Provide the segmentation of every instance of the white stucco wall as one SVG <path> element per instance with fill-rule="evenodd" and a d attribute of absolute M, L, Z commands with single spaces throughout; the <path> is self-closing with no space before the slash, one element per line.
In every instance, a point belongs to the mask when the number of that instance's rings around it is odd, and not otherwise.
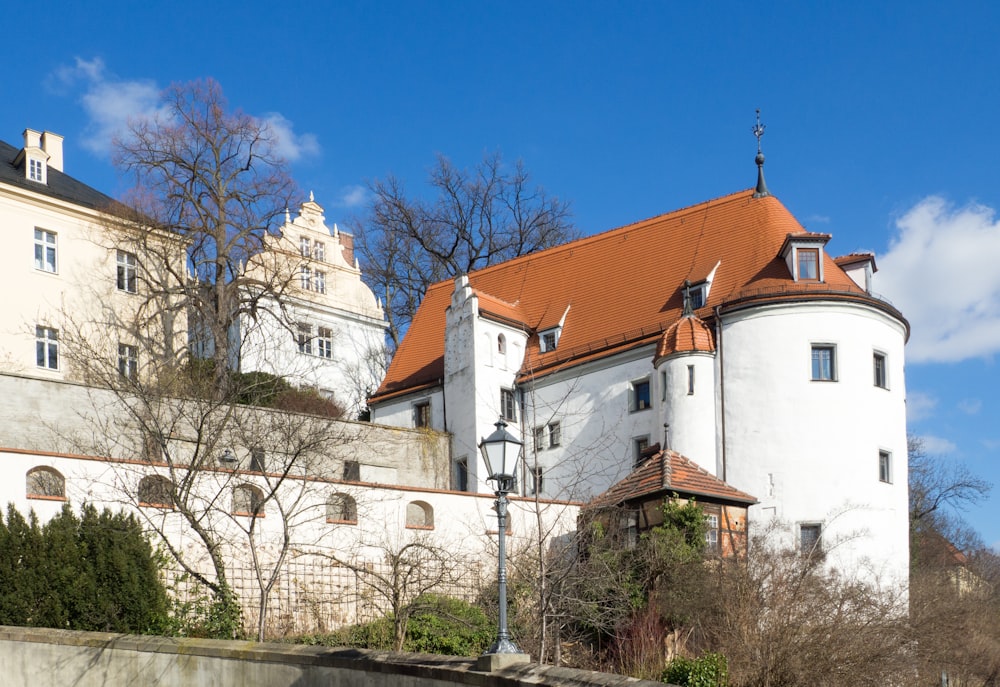
<path fill-rule="evenodd" d="M 908 567 L 907 474 L 904 367 L 904 331 L 902 323 L 875 308 L 861 304 L 816 302 L 761 307 L 724 315 L 721 362 L 725 399 L 725 480 L 757 497 L 761 503 L 751 509 L 751 520 L 760 524 L 777 517 L 792 544 L 802 523 L 821 523 L 825 545 L 832 566 L 853 571 L 865 566 L 887 581 L 906 581 Z M 811 381 L 811 344 L 836 345 L 836 381 Z M 873 384 L 873 351 L 886 354 L 888 365 L 888 389 Z M 892 483 L 879 480 L 879 450 L 891 452 Z"/>

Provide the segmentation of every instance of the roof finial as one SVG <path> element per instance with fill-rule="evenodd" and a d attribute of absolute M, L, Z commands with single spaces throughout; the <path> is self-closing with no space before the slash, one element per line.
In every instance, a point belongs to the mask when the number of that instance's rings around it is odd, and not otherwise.
<path fill-rule="evenodd" d="M 758 198 L 770 195 L 765 182 L 763 170 L 763 166 L 765 159 L 761 149 L 761 139 L 767 127 L 760 122 L 760 108 L 756 109 L 756 123 L 752 128 L 752 132 L 757 140 L 757 153 L 755 159 L 758 169 L 758 176 L 756 188 L 753 197 Z"/>
<path fill-rule="evenodd" d="M 683 304 L 682 317 L 692 317 L 693 313 L 691 293 L 691 284 L 690 280 L 685 279 L 683 286 L 684 290 L 683 295 Z"/>

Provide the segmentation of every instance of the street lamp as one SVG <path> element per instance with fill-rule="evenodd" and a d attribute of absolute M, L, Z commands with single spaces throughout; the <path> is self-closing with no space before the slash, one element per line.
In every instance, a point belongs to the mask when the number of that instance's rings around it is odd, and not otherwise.
<path fill-rule="evenodd" d="M 495 654 L 522 654 L 522 652 L 510 638 L 507 626 L 505 539 L 507 508 L 507 494 L 512 491 L 516 480 L 516 470 L 523 443 L 505 430 L 507 425 L 502 416 L 495 425 L 497 429 L 486 438 L 481 440 L 479 446 L 487 468 L 487 480 L 496 482 L 495 490 L 498 525 L 498 579 L 499 615 L 497 639 L 484 655 Z"/>

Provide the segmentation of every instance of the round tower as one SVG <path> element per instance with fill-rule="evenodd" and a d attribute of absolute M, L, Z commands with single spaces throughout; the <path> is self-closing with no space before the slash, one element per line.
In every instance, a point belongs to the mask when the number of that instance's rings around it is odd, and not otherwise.
<path fill-rule="evenodd" d="M 717 475 L 716 434 L 716 401 L 715 348 L 711 329 L 687 308 L 681 318 L 665 330 L 659 341 L 653 362 L 659 376 L 663 399 L 659 409 L 664 430 L 665 447 L 681 453 L 712 474 Z"/>

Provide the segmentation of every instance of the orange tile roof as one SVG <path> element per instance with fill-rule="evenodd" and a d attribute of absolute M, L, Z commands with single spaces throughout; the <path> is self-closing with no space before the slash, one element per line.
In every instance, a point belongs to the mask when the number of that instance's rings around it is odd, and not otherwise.
<path fill-rule="evenodd" d="M 715 348 L 712 331 L 701 319 L 693 315 L 688 317 L 683 317 L 665 330 L 658 344 L 653 363 L 657 364 L 662 358 L 681 352 L 714 352 Z"/>
<path fill-rule="evenodd" d="M 784 296 L 806 292 L 865 294 L 824 251 L 826 283 L 794 283 L 778 253 L 789 234 L 812 236 L 773 195 L 754 199 L 752 190 L 746 190 L 498 264 L 470 274 L 470 284 L 480 296 L 480 308 L 526 324 L 530 332 L 556 326 L 570 305 L 557 350 L 541 353 L 535 336 L 529 339 L 523 369 L 536 375 L 646 343 L 655 343 L 664 330 L 681 317 L 683 280 L 702 281 L 718 263 L 707 302 L 698 312 L 708 318 L 716 307 L 747 297 Z M 445 312 L 455 285 L 451 279 L 430 286 L 372 402 L 383 400 L 443 378 Z"/>
<path fill-rule="evenodd" d="M 587 506 L 599 508 L 615 506 L 660 492 L 671 493 L 675 492 L 682 496 L 689 496 L 748 504 L 758 503 L 754 497 L 732 487 L 700 467 L 684 456 L 672 450 L 663 450 L 655 453 L 627 476 L 591 501 Z"/>

